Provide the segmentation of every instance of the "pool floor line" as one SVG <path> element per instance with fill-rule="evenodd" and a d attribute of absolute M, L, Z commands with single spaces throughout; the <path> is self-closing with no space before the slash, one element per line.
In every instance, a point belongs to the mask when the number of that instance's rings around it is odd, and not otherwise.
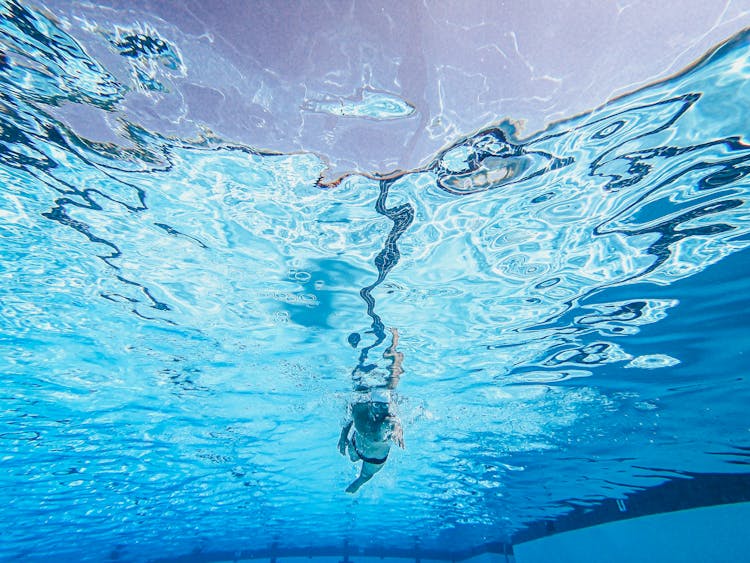
<path fill-rule="evenodd" d="M 356 563 L 363 558 L 412 560 L 418 563 L 422 561 L 448 561 L 458 563 L 467 563 L 475 558 L 484 560 L 483 556 L 489 555 L 491 563 L 514 563 L 513 547 L 510 543 L 500 542 L 489 542 L 468 549 L 453 551 L 413 548 L 409 549 L 358 548 L 349 544 L 338 546 L 300 547 L 272 547 L 260 549 L 192 553 L 174 557 L 153 559 L 150 563 L 215 563 L 227 561 L 267 560 L 271 563 L 276 563 L 278 559 L 297 558 L 305 558 L 310 559 L 335 557 L 340 559 L 339 563 Z"/>

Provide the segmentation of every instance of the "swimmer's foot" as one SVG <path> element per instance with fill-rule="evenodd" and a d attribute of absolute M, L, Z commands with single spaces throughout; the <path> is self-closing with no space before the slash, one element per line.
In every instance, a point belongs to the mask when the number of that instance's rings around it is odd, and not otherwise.
<path fill-rule="evenodd" d="M 360 478 L 356 478 L 346 489 L 346 492 L 352 494 L 357 492 L 362 485 L 363 483 L 367 481 Z"/>

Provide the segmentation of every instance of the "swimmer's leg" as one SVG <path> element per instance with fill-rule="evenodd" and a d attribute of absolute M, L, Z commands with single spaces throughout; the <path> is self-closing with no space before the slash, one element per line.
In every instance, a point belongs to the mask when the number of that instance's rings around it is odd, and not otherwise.
<path fill-rule="evenodd" d="M 374 464 L 362 461 L 363 462 L 360 474 L 346 489 L 346 493 L 354 493 L 358 491 L 361 486 L 372 478 L 374 474 L 381 470 L 384 464 Z"/>

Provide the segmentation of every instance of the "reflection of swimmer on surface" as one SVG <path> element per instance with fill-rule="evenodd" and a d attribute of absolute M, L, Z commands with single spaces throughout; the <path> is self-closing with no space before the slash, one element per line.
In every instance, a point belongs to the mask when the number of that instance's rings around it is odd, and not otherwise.
<path fill-rule="evenodd" d="M 355 396 L 350 405 L 351 419 L 342 429 L 338 445 L 341 455 L 348 455 L 352 462 L 362 461 L 360 475 L 345 490 L 350 493 L 354 493 L 376 473 L 382 468 L 388 457 L 391 440 L 404 449 L 403 430 L 396 412 L 392 392 L 396 387 L 403 372 L 402 365 L 404 355 L 396 350 L 399 338 L 398 329 L 391 329 L 392 337 L 391 346 L 383 352 L 383 357 L 391 360 L 391 365 L 387 368 L 388 374 L 374 373 L 373 366 L 367 371 L 358 366 L 353 375 L 355 382 Z"/>

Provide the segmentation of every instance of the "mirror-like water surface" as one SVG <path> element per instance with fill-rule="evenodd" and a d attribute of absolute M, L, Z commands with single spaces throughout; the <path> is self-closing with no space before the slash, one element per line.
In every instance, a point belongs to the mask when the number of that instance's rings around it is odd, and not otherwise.
<path fill-rule="evenodd" d="M 57 22 L 16 2 L 4 2 L 1 9 L 0 110 L 0 371 L 3 409 L 0 421 L 3 557 L 99 558 L 108 553 L 132 559 L 254 546 L 349 545 L 453 549 L 509 539 L 525 525 L 691 473 L 744 473 L 750 444 L 746 359 L 750 216 L 748 212 L 750 35 L 740 34 L 686 72 L 520 141 L 510 123 L 491 126 L 445 149 L 421 170 L 383 175 L 350 175 L 331 185 L 320 181 L 327 163 L 313 153 L 274 154 L 207 135 L 197 139 L 170 138 L 123 120 L 107 144 L 79 134 L 57 115 L 70 106 L 111 114 L 132 90 L 157 94 L 185 70 L 179 49 L 148 28 L 94 30 L 132 69 L 129 83 L 117 79 Z M 390 119 L 415 108 L 390 94 L 364 91 L 345 105 L 321 100 L 315 111 Z M 372 474 L 356 493 L 345 492 L 361 471 Z"/>

